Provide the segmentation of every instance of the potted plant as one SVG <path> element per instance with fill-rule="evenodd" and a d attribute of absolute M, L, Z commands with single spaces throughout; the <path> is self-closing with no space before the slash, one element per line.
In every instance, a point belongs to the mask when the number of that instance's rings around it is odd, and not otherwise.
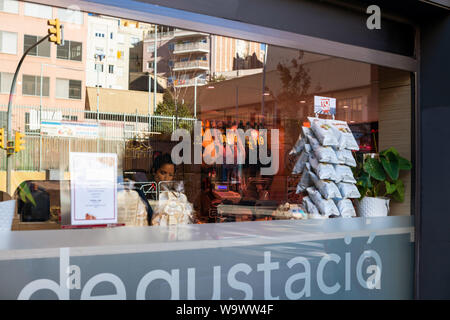
<path fill-rule="evenodd" d="M 400 202 L 404 202 L 404 194 L 405 190 L 403 181 L 399 179 L 400 170 L 411 170 L 412 166 L 410 161 L 400 156 L 399 152 L 392 147 L 376 154 L 366 154 L 364 161 L 358 161 L 355 171 L 355 177 L 357 177 L 357 186 L 361 195 L 360 199 L 356 201 L 356 208 L 360 216 L 387 216 L 389 212 L 389 201 L 392 200 Z"/>

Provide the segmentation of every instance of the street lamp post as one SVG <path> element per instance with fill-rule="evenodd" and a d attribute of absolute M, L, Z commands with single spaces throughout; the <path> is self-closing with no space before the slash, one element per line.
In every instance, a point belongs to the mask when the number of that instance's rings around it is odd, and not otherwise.
<path fill-rule="evenodd" d="M 22 56 L 18 64 L 15 72 L 13 78 L 10 91 L 8 103 L 7 116 L 7 140 L 6 144 L 7 148 L 6 179 L 6 192 L 11 195 L 11 180 L 12 160 L 13 153 L 9 153 L 9 143 L 12 139 L 12 103 L 14 96 L 16 83 L 19 72 L 23 62 L 28 53 L 34 48 L 44 41 L 51 37 L 49 33 L 48 35 L 44 37 L 26 50 Z"/>

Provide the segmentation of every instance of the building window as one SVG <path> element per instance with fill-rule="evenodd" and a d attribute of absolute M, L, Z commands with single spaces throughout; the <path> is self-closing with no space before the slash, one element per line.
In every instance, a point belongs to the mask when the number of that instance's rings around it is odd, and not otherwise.
<path fill-rule="evenodd" d="M 9 73 L 1 72 L 0 75 L 0 93 L 10 93 L 11 86 L 13 77 L 13 73 Z"/>
<path fill-rule="evenodd" d="M 112 31 L 110 34 L 110 39 L 113 39 L 114 38 L 114 34 Z"/>
<path fill-rule="evenodd" d="M 149 69 L 153 69 L 154 65 L 154 62 L 152 61 L 148 61 L 147 64 L 147 68 Z"/>
<path fill-rule="evenodd" d="M 48 41 L 44 41 L 36 47 L 33 48 L 28 54 L 30 55 L 44 57 L 50 57 L 50 44 L 52 44 Z M 32 35 L 24 35 L 24 52 L 33 45 L 41 39 L 43 38 L 41 37 L 40 37 Z"/>
<path fill-rule="evenodd" d="M 14 0 L 0 0 L 0 11 L 9 13 L 13 13 L 18 14 L 18 1 Z"/>
<path fill-rule="evenodd" d="M 169 43 L 168 46 L 169 50 L 171 51 L 175 50 L 174 49 L 175 44 L 173 43 Z"/>
<path fill-rule="evenodd" d="M 96 35 L 95 36 L 100 38 L 104 38 L 105 36 L 105 34 L 103 33 L 98 32 L 94 34 Z"/>
<path fill-rule="evenodd" d="M 24 2 L 24 15 L 39 18 L 48 19 L 52 19 L 52 7 L 38 4 Z"/>
<path fill-rule="evenodd" d="M 83 13 L 84 12 L 67 9 L 59 8 L 57 10 L 57 15 L 60 20 L 64 22 L 81 25 L 83 25 L 84 22 L 83 17 Z"/>
<path fill-rule="evenodd" d="M 109 65 L 109 70 L 107 71 L 111 74 L 115 73 L 114 72 L 114 65 Z"/>
<path fill-rule="evenodd" d="M 82 88 L 81 81 L 79 80 L 61 79 L 57 78 L 56 81 L 56 98 L 65 99 L 81 99 L 81 92 Z"/>
<path fill-rule="evenodd" d="M 22 94 L 24 95 L 35 96 L 40 96 L 41 94 L 41 78 L 40 76 L 28 75 L 23 75 L 22 82 Z M 43 77 L 42 80 L 42 96 L 48 97 L 49 95 L 49 77 Z"/>
<path fill-rule="evenodd" d="M 96 71 L 103 72 L 103 64 L 95 64 L 94 69 Z"/>
<path fill-rule="evenodd" d="M 140 42 L 140 39 L 136 37 L 131 37 L 130 42 L 132 45 L 135 45 Z"/>
<path fill-rule="evenodd" d="M 0 31 L 0 53 L 17 54 L 17 33 L 4 31 Z"/>
<path fill-rule="evenodd" d="M 119 43 L 123 43 L 125 42 L 125 38 L 123 34 L 117 34 L 117 40 Z"/>
<path fill-rule="evenodd" d="M 82 43 L 80 42 L 72 41 L 66 40 L 68 41 L 65 41 L 63 46 L 57 46 L 57 58 L 60 59 L 70 60 L 77 61 L 81 61 L 82 59 Z"/>

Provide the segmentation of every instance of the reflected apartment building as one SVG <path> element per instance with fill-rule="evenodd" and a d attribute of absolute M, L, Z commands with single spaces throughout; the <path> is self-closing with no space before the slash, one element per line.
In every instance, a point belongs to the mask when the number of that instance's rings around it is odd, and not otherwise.
<path fill-rule="evenodd" d="M 158 26 L 156 36 L 157 66 L 157 74 L 159 78 L 158 83 L 166 82 L 170 86 L 177 88 L 205 85 L 209 82 L 232 78 L 252 73 L 251 70 L 262 71 L 266 45 L 258 43 L 199 32 L 178 29 L 170 27 Z M 155 35 L 154 29 L 144 38 L 143 71 L 153 75 L 155 60 Z"/>
<path fill-rule="evenodd" d="M 46 108 L 58 108 L 83 109 L 85 97 L 85 82 L 87 25 L 84 23 L 87 17 L 87 13 L 18 1 L 9 0 L 1 2 L 0 11 L 0 61 L 0 105 L 6 106 L 14 73 L 18 63 L 23 54 L 29 47 L 48 34 L 47 20 L 57 18 L 64 24 L 64 45 L 57 46 L 46 40 L 31 51 L 24 61 L 17 78 L 16 93 L 13 104 L 23 106 L 42 106 Z"/>
<path fill-rule="evenodd" d="M 130 82 L 133 78 L 133 74 L 142 70 L 142 50 L 143 36 L 151 27 L 151 25 L 117 18 L 100 15 L 89 14 L 88 19 L 88 27 L 86 83 L 87 87 L 97 87 L 124 90 L 130 90 Z"/>

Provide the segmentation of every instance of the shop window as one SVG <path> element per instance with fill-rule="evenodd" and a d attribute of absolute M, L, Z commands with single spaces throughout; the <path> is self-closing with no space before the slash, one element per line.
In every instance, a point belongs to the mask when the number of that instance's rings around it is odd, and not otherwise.
<path fill-rule="evenodd" d="M 60 166 L 68 175 L 70 154 L 81 152 L 92 154 L 118 154 L 115 173 L 120 187 L 125 172 L 147 171 L 149 183 L 171 181 L 157 192 L 182 190 L 185 197 L 177 198 L 176 208 L 190 208 L 178 213 L 179 223 L 184 223 L 187 213 L 190 223 L 212 223 L 301 219 L 329 219 L 345 215 L 356 216 L 356 201 L 362 192 L 369 197 L 381 194 L 388 197 L 394 183 L 393 178 L 375 189 L 361 189 L 356 183 L 361 177 L 358 170 L 367 158 L 374 159 L 384 150 L 395 147 L 403 158 L 411 160 L 411 81 L 409 73 L 346 59 L 244 40 L 212 35 L 187 38 L 185 33 L 183 39 L 168 34 L 168 41 L 160 44 L 159 55 L 162 63 L 158 67 L 157 88 L 153 88 L 153 79 L 144 71 L 155 67 L 152 57 L 153 45 L 147 42 L 140 50 L 131 50 L 133 60 L 128 64 L 123 46 L 112 51 L 118 63 L 96 61 L 74 78 L 87 80 L 55 78 L 55 95 L 61 105 L 78 108 L 77 121 L 80 127 L 55 127 L 67 121 L 44 129 L 56 142 L 63 139 L 57 133 L 72 134 L 70 148 L 67 144 L 51 163 L 42 162 L 42 171 Z M 165 159 L 168 169 L 162 173 L 157 173 L 156 160 L 159 154 L 171 157 L 177 143 L 169 138 L 178 129 L 184 129 L 192 138 L 189 144 L 192 153 L 195 145 L 202 145 L 198 163 L 181 163 Z M 411 215 L 412 192 L 411 173 L 406 170 L 401 176 L 398 193 L 389 205 L 391 215 Z M 148 225 L 177 224 L 158 204 L 160 199 L 153 193 L 144 193 L 143 201 L 154 209 L 154 217 L 149 217 Z M 335 144 L 325 145 L 313 124 L 317 115 L 322 120 L 344 121 L 345 125 L 333 131 Z M 57 59 L 82 61 L 84 43 L 66 40 L 64 46 L 57 46 Z M 172 54 L 175 43 L 208 43 L 208 36 L 214 42 L 214 50 L 208 54 L 200 53 Z M 348 174 L 344 182 L 352 185 L 350 202 L 346 201 L 347 211 L 343 214 L 334 200 L 342 196 L 336 171 L 338 166 Z M 23 75 L 22 88 L 23 95 L 39 96 L 39 76 Z M 353 144 L 347 159 L 335 160 L 342 148 L 340 132 L 345 132 Z M 307 140 L 316 148 L 305 152 L 310 170 L 295 151 L 296 143 Z M 111 53 L 110 48 L 86 48 L 85 56 L 92 62 L 95 54 Z M 120 34 L 97 31 L 92 34 L 97 38 L 121 38 Z M 146 42 L 155 25 L 140 23 Z M 7 93 L 9 76 L 1 73 L 0 86 Z M 24 35 L 25 48 L 38 40 L 36 36 Z M 321 200 L 333 201 L 331 213 L 321 206 Z M 49 96 L 49 79 L 44 79 L 43 96 Z M 193 130 L 196 120 L 203 122 L 200 135 Z M 330 153 L 329 158 L 309 161 L 322 156 L 319 147 Z M 331 172 L 329 176 L 323 175 L 318 168 L 322 163 Z M 324 196 L 327 186 L 333 187 L 334 197 Z M 130 43 L 135 45 L 143 40 L 136 36 L 130 37 Z M 32 54 L 45 56 L 45 50 L 38 48 Z M 247 134 L 242 138 L 231 135 L 239 130 Z M 305 200 L 315 196 L 314 208 Z M 158 92 L 156 104 L 149 90 Z M 44 154 L 55 155 L 55 150 L 45 149 Z M 101 86 L 120 90 L 96 90 Z M 245 155 L 238 164 L 238 151 Z M 95 80 L 101 71 L 102 77 L 100 84 Z M 311 142 L 305 133 L 312 130 Z M 44 144 L 42 148 L 51 148 L 51 144 Z M 321 128 L 331 126 L 328 121 Z M 31 163 L 40 162 L 34 158 Z"/>

